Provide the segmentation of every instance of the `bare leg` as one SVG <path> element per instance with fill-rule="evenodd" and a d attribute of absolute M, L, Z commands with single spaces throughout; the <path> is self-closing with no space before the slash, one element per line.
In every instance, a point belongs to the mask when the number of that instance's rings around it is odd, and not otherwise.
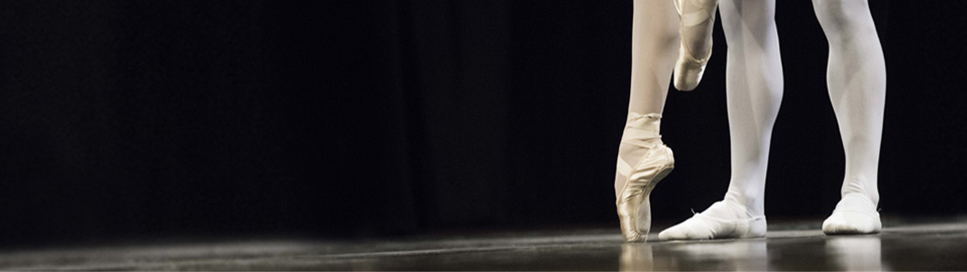
<path fill-rule="evenodd" d="M 814 10 L 829 42 L 829 57 L 827 75 L 829 94 L 838 122 L 845 150 L 846 164 L 845 178 L 841 192 L 842 199 L 831 217 L 824 223 L 823 230 L 827 233 L 870 233 L 879 231 L 881 224 L 876 209 L 879 199 L 877 187 L 877 171 L 885 102 L 886 82 L 885 61 L 867 0 L 813 0 Z"/>
<path fill-rule="evenodd" d="M 731 158 L 731 182 L 723 201 L 717 202 L 703 212 L 660 233 L 660 239 L 700 239 L 758 237 L 765 236 L 766 226 L 764 214 L 764 190 L 771 135 L 782 97 L 783 82 L 778 39 L 774 18 L 775 14 L 775 0 L 756 1 L 722 0 L 720 10 L 727 43 L 729 47 L 727 63 L 727 99 L 730 128 Z"/>
<path fill-rule="evenodd" d="M 661 141 L 659 132 L 661 115 L 664 105 L 674 63 L 678 54 L 679 40 L 679 22 L 673 1 L 634 0 L 634 8 L 631 91 L 628 118 L 619 148 L 619 152 L 615 183 L 616 203 L 624 237 L 629 241 L 642 241 L 650 229 L 650 207 L 647 197 L 656 183 L 673 168 L 673 160 L 671 152 Z"/>

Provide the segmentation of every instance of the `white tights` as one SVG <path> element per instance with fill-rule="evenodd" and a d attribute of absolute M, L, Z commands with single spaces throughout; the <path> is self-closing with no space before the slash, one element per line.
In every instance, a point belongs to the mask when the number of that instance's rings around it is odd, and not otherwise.
<path fill-rule="evenodd" d="M 775 21 L 775 0 L 753 1 L 721 0 L 720 11 L 728 47 L 726 88 L 730 128 L 732 171 L 730 185 L 724 199 L 701 214 L 660 233 L 661 239 L 704 239 L 728 237 L 756 237 L 764 235 L 764 191 L 771 133 L 782 96 L 783 80 Z M 829 57 L 827 80 L 830 98 L 837 118 L 846 154 L 846 173 L 841 192 L 843 199 L 827 222 L 832 220 L 847 225 L 857 220 L 834 219 L 838 212 L 846 210 L 862 213 L 874 213 L 879 197 L 876 186 L 879 151 L 885 100 L 886 75 L 883 54 L 868 5 L 866 0 L 813 0 L 814 10 L 829 42 Z M 733 233 L 737 229 L 762 233 Z M 747 226 L 761 223 L 761 228 Z M 749 221 L 761 217 L 760 223 Z M 747 224 L 743 229 L 734 224 Z M 880 218 L 876 215 L 877 231 Z"/>
<path fill-rule="evenodd" d="M 729 48 L 727 55 L 726 78 L 727 103 L 730 126 L 731 168 L 731 181 L 724 201 L 742 205 L 748 210 L 738 211 L 747 216 L 759 216 L 764 214 L 764 189 L 772 128 L 778 112 L 783 90 L 783 78 L 778 39 L 774 18 L 775 10 L 775 0 L 755 1 L 725 0 L 720 3 L 720 11 L 727 44 Z"/>
<path fill-rule="evenodd" d="M 878 162 L 886 94 L 886 74 L 883 53 L 867 1 L 863 0 L 814 0 L 813 5 L 818 19 L 823 28 L 829 43 L 829 57 L 827 73 L 827 82 L 831 101 L 836 114 L 845 152 L 846 163 L 844 184 L 841 189 L 841 199 L 833 213 L 823 224 L 823 231 L 827 233 L 869 233 L 878 231 L 881 227 L 879 215 L 876 209 L 879 199 L 877 184 Z"/>
<path fill-rule="evenodd" d="M 870 11 L 866 0 L 813 0 L 814 9 L 829 42 L 829 55 L 827 77 L 830 98 L 836 115 L 845 150 L 846 164 L 846 176 L 841 192 L 842 196 L 855 193 L 864 195 L 876 206 L 879 200 L 877 185 L 877 171 L 886 93 L 886 73 L 883 53 Z"/>

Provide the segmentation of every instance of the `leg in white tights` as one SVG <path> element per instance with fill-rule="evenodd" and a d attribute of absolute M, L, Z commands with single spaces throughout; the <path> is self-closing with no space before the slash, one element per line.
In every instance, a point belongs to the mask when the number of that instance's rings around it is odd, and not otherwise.
<path fill-rule="evenodd" d="M 830 217 L 824 222 L 823 231 L 828 234 L 871 233 L 879 231 L 881 224 L 876 209 L 879 199 L 877 187 L 877 170 L 885 103 L 886 81 L 885 61 L 868 4 L 866 0 L 813 0 L 814 10 L 828 40 L 829 50 L 827 81 L 830 98 L 836 115 L 845 151 L 846 162 L 845 177 L 841 192 L 842 199 Z"/>
<path fill-rule="evenodd" d="M 717 202 L 701 213 L 660 233 L 660 239 L 699 239 L 761 237 L 765 235 L 766 225 L 764 214 L 764 189 L 772 128 L 777 115 L 782 96 L 783 82 L 778 39 L 775 22 L 775 0 L 754 1 L 722 0 L 719 8 L 729 50 L 727 56 L 727 97 L 731 150 L 731 182 L 723 201 Z"/>
<path fill-rule="evenodd" d="M 615 184 L 616 203 L 623 235 L 627 241 L 643 241 L 650 229 L 650 205 L 648 196 L 654 185 L 670 171 L 673 166 L 671 150 L 661 142 L 659 131 L 661 117 L 674 64 L 678 55 L 679 41 L 679 22 L 673 1 L 634 0 L 634 4 L 631 90 L 628 117 L 619 148 Z"/>

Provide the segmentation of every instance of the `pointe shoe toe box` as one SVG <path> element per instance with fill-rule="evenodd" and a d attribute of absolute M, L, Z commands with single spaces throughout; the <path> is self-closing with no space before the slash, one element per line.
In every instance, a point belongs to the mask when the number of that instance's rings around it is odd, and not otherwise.
<path fill-rule="evenodd" d="M 703 76 L 705 68 L 707 62 L 699 61 L 694 60 L 685 55 L 685 47 L 680 47 L 680 56 L 679 56 L 674 69 L 674 87 L 680 91 L 692 91 L 698 86 Z"/>
<path fill-rule="evenodd" d="M 651 221 L 651 213 L 649 195 L 659 181 L 665 178 L 674 168 L 674 159 L 671 149 L 662 144 L 656 146 L 646 154 L 646 158 L 635 167 L 619 196 L 616 205 L 623 236 L 627 242 L 643 242 L 650 231 Z"/>

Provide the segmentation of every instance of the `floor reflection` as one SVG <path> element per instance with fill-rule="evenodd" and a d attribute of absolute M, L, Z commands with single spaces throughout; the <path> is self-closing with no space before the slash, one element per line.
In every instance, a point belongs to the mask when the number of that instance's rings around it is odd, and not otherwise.
<path fill-rule="evenodd" d="M 760 271 L 769 270 L 768 253 L 765 239 L 741 240 L 690 242 L 675 242 L 652 244 L 640 243 L 623 245 L 621 255 L 619 259 L 619 267 L 621 271 L 655 271 L 678 270 L 754 271 Z"/>
<path fill-rule="evenodd" d="M 792 230 L 802 225 L 777 224 L 776 231 L 769 231 L 769 239 L 748 239 L 674 242 L 624 243 L 622 237 L 613 229 L 498 235 L 476 238 L 453 237 L 363 242 L 299 240 L 267 240 L 145 244 L 14 250 L 0 251 L 0 271 L 51 270 L 144 270 L 153 271 L 186 270 L 199 271 L 349 271 L 353 270 L 424 271 L 664 271 L 691 270 L 718 271 L 967 271 L 967 238 L 967 219 L 961 221 L 951 220 L 944 223 L 891 227 L 878 235 L 850 236 L 826 236 L 817 228 L 809 230 Z"/>
<path fill-rule="evenodd" d="M 874 271 L 891 270 L 887 267 L 884 267 L 881 254 L 881 241 L 879 236 L 837 236 L 826 238 L 826 254 L 838 265 L 840 270 L 855 271 Z"/>
<path fill-rule="evenodd" d="M 622 247 L 621 253 L 619 259 L 619 271 L 653 271 L 653 255 L 651 245 L 647 243 L 625 243 Z"/>

